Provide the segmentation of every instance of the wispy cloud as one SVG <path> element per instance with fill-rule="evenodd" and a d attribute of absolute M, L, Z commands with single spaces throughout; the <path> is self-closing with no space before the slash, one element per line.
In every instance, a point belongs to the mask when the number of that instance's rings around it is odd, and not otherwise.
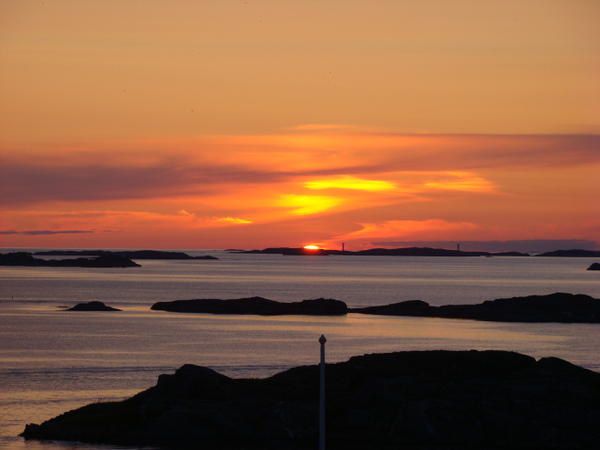
<path fill-rule="evenodd" d="M 378 223 L 362 223 L 358 230 L 336 236 L 330 242 L 351 241 L 356 241 L 371 244 L 378 239 L 387 238 L 417 238 L 424 235 L 428 236 L 476 230 L 477 225 L 469 222 L 454 222 L 441 219 L 411 220 L 403 220 L 389 220 Z"/>
<path fill-rule="evenodd" d="M 595 174 L 600 168 L 600 136 L 586 135 L 503 136 L 499 135 L 406 135 L 315 124 L 279 133 L 111 143 L 34 149 L 25 151 L 3 149 L 0 170 L 1 226 L 7 235 L 28 236 L 14 230 L 117 230 L 119 234 L 188 234 L 196 238 L 200 229 L 222 234 L 239 232 L 285 235 L 287 240 L 304 239 L 324 242 L 328 239 L 363 240 L 452 239 L 461 229 L 476 233 L 469 238 L 590 237 L 596 232 L 598 215 L 588 207 L 600 193 Z M 561 208 L 568 212 L 547 221 L 548 213 Z"/>
<path fill-rule="evenodd" d="M 225 217 L 217 218 L 216 221 L 221 223 L 232 224 L 245 225 L 253 223 L 253 221 L 249 219 L 246 219 L 237 217 L 233 217 L 227 216 L 229 217 Z"/>
<path fill-rule="evenodd" d="M 94 230 L 0 230 L 0 235 L 27 235 L 31 236 L 44 235 L 50 235 L 73 234 L 87 234 L 94 233 Z"/>

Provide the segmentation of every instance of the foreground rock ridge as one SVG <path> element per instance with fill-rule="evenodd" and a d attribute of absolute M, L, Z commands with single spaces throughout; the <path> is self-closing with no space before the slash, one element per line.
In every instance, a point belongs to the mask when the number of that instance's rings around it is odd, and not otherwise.
<path fill-rule="evenodd" d="M 327 444 L 329 449 L 537 449 L 541 448 L 564 449 L 594 448 L 600 438 L 600 374 L 576 366 L 556 358 L 544 358 L 538 361 L 522 354 L 502 351 L 421 351 L 363 355 L 341 363 L 327 365 Z M 318 427 L 318 366 L 297 367 L 264 379 L 232 379 L 205 367 L 184 365 L 172 375 L 161 375 L 156 385 L 124 401 L 92 404 L 66 413 L 38 425 L 29 423 L 22 434 L 27 439 L 60 440 L 121 445 L 160 445 L 168 448 L 271 449 L 308 449 L 316 447 Z"/>
<path fill-rule="evenodd" d="M 478 304 L 433 306 L 421 300 L 413 300 L 385 305 L 349 309 L 343 301 L 323 298 L 290 303 L 271 300 L 259 297 L 223 300 L 217 299 L 180 300 L 155 303 L 150 309 L 184 313 L 239 314 L 270 315 L 343 315 L 350 313 L 396 316 L 412 316 L 511 322 L 551 322 L 574 323 L 600 323 L 600 300 L 581 294 L 556 293 L 547 295 L 537 295 L 493 300 Z"/>

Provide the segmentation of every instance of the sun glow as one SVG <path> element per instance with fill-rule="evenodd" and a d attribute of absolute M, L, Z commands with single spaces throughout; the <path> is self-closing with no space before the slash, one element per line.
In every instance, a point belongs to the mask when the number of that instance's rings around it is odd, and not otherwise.
<path fill-rule="evenodd" d="M 315 251 L 320 250 L 320 247 L 318 245 L 312 244 L 308 244 L 303 247 L 305 251 L 306 250 L 311 251 Z"/>
<path fill-rule="evenodd" d="M 381 180 L 373 180 L 350 177 L 344 177 L 340 178 L 308 181 L 304 184 L 306 188 L 315 190 L 334 189 L 341 189 L 356 190 L 372 192 L 391 190 L 395 188 L 394 184 L 390 182 Z"/>
<path fill-rule="evenodd" d="M 339 204 L 340 200 L 335 197 L 307 195 L 297 195 L 292 194 L 288 195 L 284 195 L 280 197 L 279 204 L 283 207 L 291 209 L 291 213 L 297 215 L 307 215 L 319 213 L 330 209 Z"/>

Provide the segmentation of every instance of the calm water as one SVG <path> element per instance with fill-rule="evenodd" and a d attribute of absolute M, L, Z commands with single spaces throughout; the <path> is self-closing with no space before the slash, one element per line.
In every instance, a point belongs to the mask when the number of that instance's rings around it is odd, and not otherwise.
<path fill-rule="evenodd" d="M 0 268 L 0 449 L 57 450 L 80 448 L 112 448 L 54 443 L 27 443 L 16 437 L 27 422 L 38 422 L 89 402 L 123 398 L 155 383 L 156 377 L 185 363 L 207 365 L 232 376 L 265 376 L 291 366 L 314 363 L 318 355 L 317 337 L 322 332 L 328 335 L 328 358 L 336 362 L 361 353 L 416 349 L 510 349 L 537 356 L 557 356 L 600 371 L 600 326 L 559 324 L 510 324 L 441 319 L 374 317 L 355 315 L 334 318 L 183 315 L 148 310 L 153 301 L 207 297 L 228 298 L 257 295 L 284 301 L 333 296 L 353 306 L 375 304 L 420 298 L 433 304 L 468 303 L 509 296 L 560 291 L 589 294 L 600 298 L 600 273 L 584 270 L 592 261 L 586 258 L 503 258 L 303 257 L 268 255 L 236 255 L 213 251 L 220 261 L 141 261 L 142 268 L 116 269 Z M 97 299 L 124 309 L 122 313 L 71 313 L 60 310 L 59 306 Z"/>

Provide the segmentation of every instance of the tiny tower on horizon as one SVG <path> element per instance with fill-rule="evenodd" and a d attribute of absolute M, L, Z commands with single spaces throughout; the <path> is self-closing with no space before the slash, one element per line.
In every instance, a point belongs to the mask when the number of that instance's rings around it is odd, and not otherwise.
<path fill-rule="evenodd" d="M 342 252 L 345 252 L 345 242 L 342 242 Z"/>

